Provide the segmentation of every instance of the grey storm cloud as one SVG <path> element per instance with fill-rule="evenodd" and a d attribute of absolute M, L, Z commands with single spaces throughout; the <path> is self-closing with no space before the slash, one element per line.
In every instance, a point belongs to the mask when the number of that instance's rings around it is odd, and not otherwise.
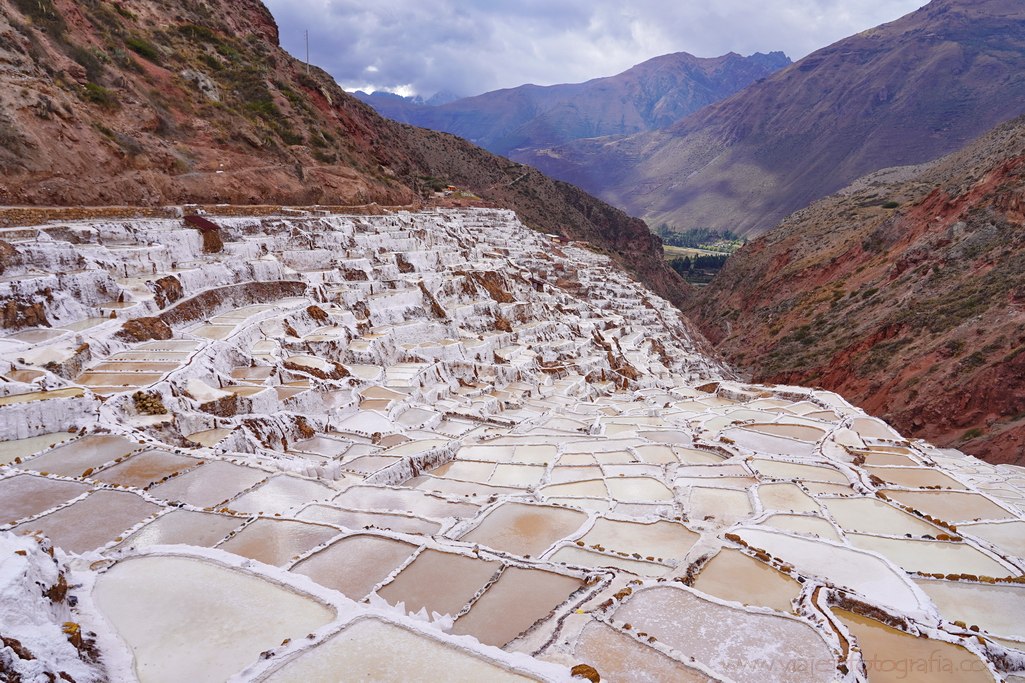
<path fill-rule="evenodd" d="M 326 69 L 346 89 L 383 90 L 428 96 L 441 90 L 467 95 L 528 83 L 547 84 L 579 81 L 615 74 L 651 57 L 682 50 L 706 58 L 733 51 L 744 54 L 782 50 L 795 60 L 836 40 L 899 17 L 927 3 L 923 0 L 681 0 L 674 2 L 660 0 L 434 0 L 265 0 L 279 23 L 284 47 L 300 58 L 305 56 L 304 31 L 309 30 L 311 62 Z"/>

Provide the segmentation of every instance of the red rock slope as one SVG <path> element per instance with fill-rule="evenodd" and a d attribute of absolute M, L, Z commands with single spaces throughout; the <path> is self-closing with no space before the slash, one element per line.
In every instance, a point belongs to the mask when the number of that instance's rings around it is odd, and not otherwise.
<path fill-rule="evenodd" d="M 1025 463 L 1025 117 L 1002 126 L 962 151 L 941 160 L 925 170 L 882 172 L 792 215 L 777 228 L 744 248 L 702 294 L 689 313 L 721 352 L 762 381 L 816 384 L 836 391 L 908 433 L 959 448 L 994 462 Z"/>

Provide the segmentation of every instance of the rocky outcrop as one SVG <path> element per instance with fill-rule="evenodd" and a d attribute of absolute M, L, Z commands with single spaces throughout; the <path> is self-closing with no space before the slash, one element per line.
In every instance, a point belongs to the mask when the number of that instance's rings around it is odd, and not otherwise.
<path fill-rule="evenodd" d="M 163 321 L 157 317 L 140 317 L 126 321 L 116 336 L 120 340 L 128 342 L 138 342 L 154 340 L 164 340 L 173 338 L 173 330 Z"/>
<path fill-rule="evenodd" d="M 761 380 L 818 385 L 842 392 L 861 407 L 882 416 L 907 433 L 947 446 L 955 446 L 994 462 L 1025 462 L 1025 119 L 1019 118 L 926 170 L 896 169 L 867 177 L 844 191 L 791 216 L 773 231 L 742 249 L 687 311 L 726 357 Z"/>

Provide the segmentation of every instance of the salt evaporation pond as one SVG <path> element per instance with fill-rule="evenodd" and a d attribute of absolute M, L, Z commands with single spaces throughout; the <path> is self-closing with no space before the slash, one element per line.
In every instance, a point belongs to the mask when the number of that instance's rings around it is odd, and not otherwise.
<path fill-rule="evenodd" d="M 258 659 L 262 651 L 278 645 L 286 638 L 300 638 L 328 623 L 334 618 L 332 609 L 307 596 L 285 589 L 264 579 L 197 558 L 153 556 L 128 559 L 118 563 L 98 577 L 92 596 L 99 609 L 130 649 L 134 659 L 134 670 L 142 683 L 221 682 Z"/>
<path fill-rule="evenodd" d="M 829 391 L 745 384 L 701 351 L 698 336 L 671 305 L 646 290 L 605 256 L 528 230 L 510 212 L 482 209 L 344 217 L 318 208 L 273 216 L 218 216 L 223 251 L 205 253 L 199 233 L 171 217 L 0 228 L 0 236 L 24 257 L 0 283 L 0 297 L 40 303 L 55 331 L 11 328 L 0 349 L 0 560 L 38 568 L 35 574 L 0 571 L 0 622 L 36 659 L 0 647 L 24 666 L 45 667 L 62 647 L 98 680 L 462 680 L 570 680 L 573 665 L 593 666 L 604 681 L 880 681 L 894 678 L 878 664 L 932 657 L 971 669 L 961 680 L 1023 680 L 1025 664 L 1020 592 L 1025 584 L 1025 469 L 986 463 L 904 437 Z M 125 321 L 143 317 L 167 320 L 171 339 L 135 339 Z M 37 288 L 60 263 L 83 267 L 62 275 L 70 294 L 52 300 Z M 154 291 L 171 277 L 181 286 L 181 299 L 168 303 Z M 72 645 L 80 636 L 102 655 L 94 662 Z M 43 620 L 51 641 L 17 630 Z M 92 319 L 98 310 L 116 311 L 117 319 Z M 35 595 L 47 609 L 23 607 Z M 71 360 L 82 343 L 91 357 Z"/>

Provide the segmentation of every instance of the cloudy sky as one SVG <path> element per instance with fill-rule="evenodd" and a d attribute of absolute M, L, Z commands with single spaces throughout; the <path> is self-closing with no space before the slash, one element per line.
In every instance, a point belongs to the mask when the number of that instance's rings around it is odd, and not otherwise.
<path fill-rule="evenodd" d="M 899 17 L 925 4 L 924 0 L 265 0 L 280 24 L 282 45 L 296 56 L 304 56 L 304 29 L 310 32 L 311 62 L 327 69 L 346 90 L 385 90 L 428 97 L 441 90 L 467 95 L 528 83 L 547 84 L 574 82 L 615 74 L 656 55 L 682 51 L 709 58 L 732 51 L 744 54 L 781 50 L 795 60 L 838 39 Z"/>

